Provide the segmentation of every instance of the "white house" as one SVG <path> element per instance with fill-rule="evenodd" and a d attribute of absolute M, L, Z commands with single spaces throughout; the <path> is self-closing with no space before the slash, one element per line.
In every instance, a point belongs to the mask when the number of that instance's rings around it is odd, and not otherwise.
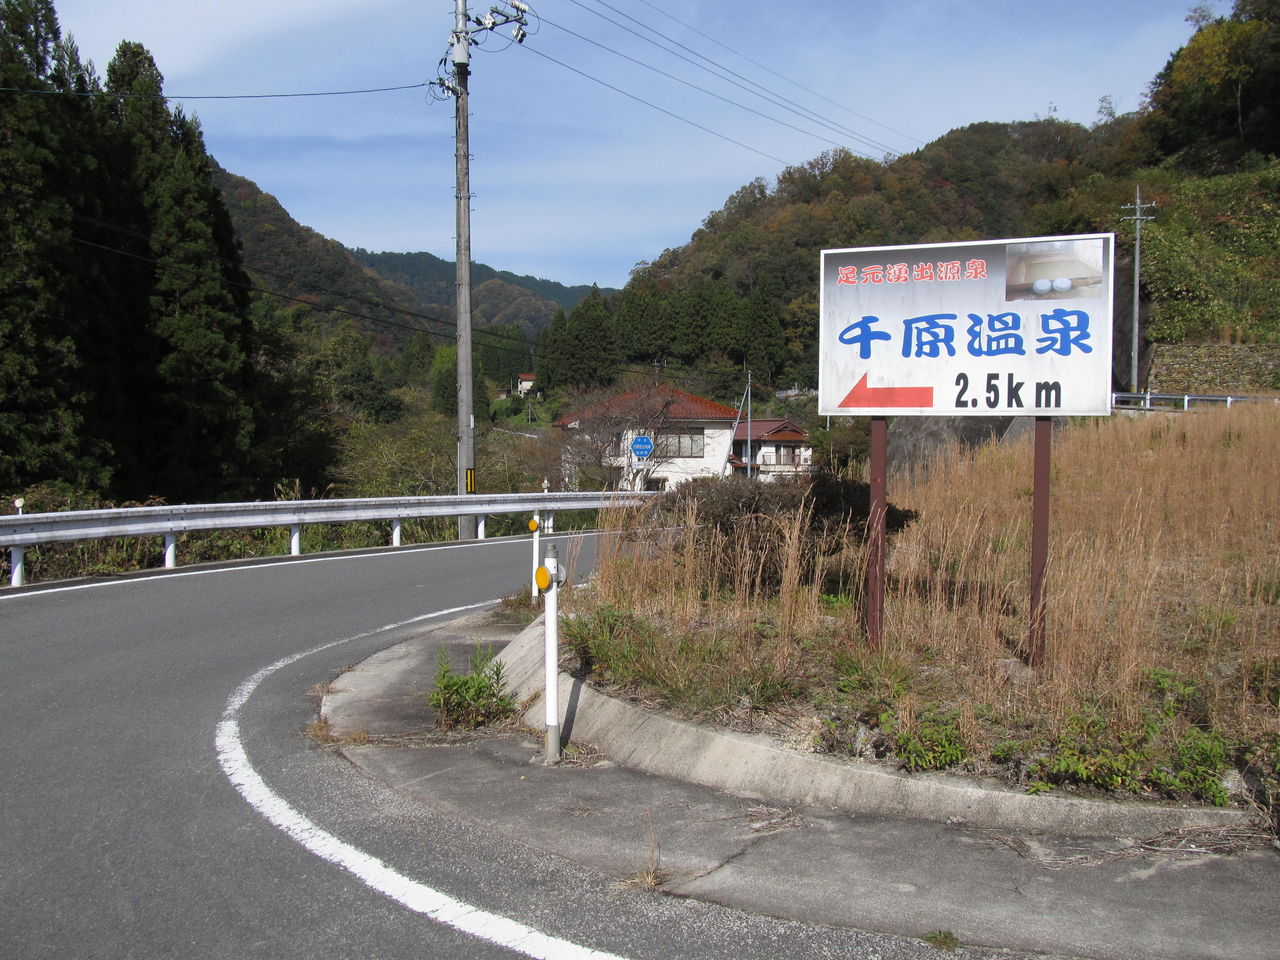
<path fill-rule="evenodd" d="M 724 476 L 741 466 L 745 449 L 735 456 L 735 435 L 741 438 L 745 447 L 746 421 L 736 409 L 663 384 L 621 393 L 559 419 L 555 426 L 565 429 L 565 478 L 587 475 L 609 487 L 628 490 L 666 490 L 697 477 Z M 774 419 L 752 424 L 753 474 L 769 480 L 809 471 L 812 457 L 807 433 L 787 421 Z M 650 443 L 635 444 L 637 437 L 647 437 Z M 642 457 L 641 452 L 651 444 L 651 453 Z"/>

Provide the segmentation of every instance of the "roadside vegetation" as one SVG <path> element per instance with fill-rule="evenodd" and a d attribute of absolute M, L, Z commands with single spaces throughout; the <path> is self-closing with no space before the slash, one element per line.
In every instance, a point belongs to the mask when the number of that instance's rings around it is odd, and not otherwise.
<path fill-rule="evenodd" d="M 1055 433 L 1046 660 L 1039 670 L 1029 667 L 1026 644 L 1032 455 L 1029 442 L 942 451 L 913 476 L 890 477 L 890 497 L 903 508 L 890 543 L 884 643 L 869 650 L 862 626 L 862 583 L 866 552 L 859 517 L 824 511 L 813 500 L 749 499 L 734 513 L 728 485 L 714 485 L 665 501 L 666 520 L 617 518 L 592 588 L 567 600 L 573 615 L 563 632 L 583 671 L 617 692 L 694 717 L 770 733 L 803 749 L 895 763 L 911 772 L 948 768 L 999 777 L 1033 792 L 1061 789 L 1223 805 L 1245 790 L 1275 807 L 1280 749 L 1280 465 L 1280 407 L 1262 404 L 1196 412 L 1076 421 Z"/>

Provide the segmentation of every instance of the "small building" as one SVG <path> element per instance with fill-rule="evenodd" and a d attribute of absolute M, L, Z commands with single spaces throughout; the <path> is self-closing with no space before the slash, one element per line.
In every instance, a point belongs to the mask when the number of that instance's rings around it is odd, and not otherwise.
<path fill-rule="evenodd" d="M 748 439 L 750 442 L 751 474 L 765 480 L 786 479 L 807 475 L 813 471 L 812 449 L 808 432 L 786 419 L 769 418 L 739 423 L 734 433 L 733 448 L 730 464 L 736 474 L 747 474 Z"/>
<path fill-rule="evenodd" d="M 581 479 L 622 490 L 666 490 L 698 477 L 726 476 L 740 467 L 745 472 L 746 421 L 737 409 L 663 384 L 620 393 L 560 418 L 555 425 L 566 432 L 563 456 L 565 479 L 572 484 Z M 772 419 L 752 422 L 752 475 L 771 480 L 810 472 L 812 459 L 807 433 L 787 420 Z M 652 440 L 652 453 L 641 457 L 632 449 L 637 436 Z M 738 439 L 744 448 L 734 457 Z"/>
<path fill-rule="evenodd" d="M 535 374 L 531 373 L 519 373 L 516 379 L 516 391 L 518 396 L 523 398 L 533 389 L 535 378 Z"/>

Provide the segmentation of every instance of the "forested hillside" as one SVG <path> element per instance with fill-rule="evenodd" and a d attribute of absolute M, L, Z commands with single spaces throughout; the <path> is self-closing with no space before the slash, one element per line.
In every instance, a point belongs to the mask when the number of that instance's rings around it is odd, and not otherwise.
<path fill-rule="evenodd" d="M 224 170 L 212 160 L 213 181 L 221 195 L 242 248 L 244 266 L 259 290 L 266 292 L 277 307 L 298 304 L 307 307 L 313 319 L 324 326 L 337 327 L 344 319 L 368 336 L 384 353 L 393 351 L 412 334 L 408 321 L 426 322 L 406 315 L 419 312 L 439 318 L 439 326 L 448 327 L 448 310 L 437 309 L 433 314 L 411 289 L 383 277 L 361 264 L 345 246 L 295 221 L 273 196 L 262 191 L 252 181 Z"/>
<path fill-rule="evenodd" d="M 502 271 L 480 263 L 472 263 L 472 307 L 478 323 L 516 325 L 534 334 L 547 325 L 557 309 L 572 310 L 593 288 L 584 286 L 566 286 L 554 281 Z M 352 253 L 362 263 L 376 271 L 381 276 L 413 290 L 422 304 L 451 314 L 455 302 L 456 264 L 425 252 L 410 253 L 372 252 L 357 247 Z"/>

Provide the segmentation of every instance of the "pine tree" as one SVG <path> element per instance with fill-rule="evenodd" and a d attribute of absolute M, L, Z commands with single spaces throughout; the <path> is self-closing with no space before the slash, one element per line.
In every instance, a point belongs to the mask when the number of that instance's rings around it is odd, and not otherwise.
<path fill-rule="evenodd" d="M 81 378 L 84 319 L 78 292 L 83 252 L 73 241 L 73 215 L 77 175 L 86 152 L 84 104 L 69 98 L 21 91 L 80 91 L 89 83 L 73 47 L 61 39 L 56 13 L 48 0 L 5 0 L 0 5 L 0 86 L 10 88 L 0 93 L 0 486 L 12 489 L 35 481 L 58 478 L 98 487 L 109 477 L 109 451 L 84 434 L 84 413 L 90 402 Z"/>

